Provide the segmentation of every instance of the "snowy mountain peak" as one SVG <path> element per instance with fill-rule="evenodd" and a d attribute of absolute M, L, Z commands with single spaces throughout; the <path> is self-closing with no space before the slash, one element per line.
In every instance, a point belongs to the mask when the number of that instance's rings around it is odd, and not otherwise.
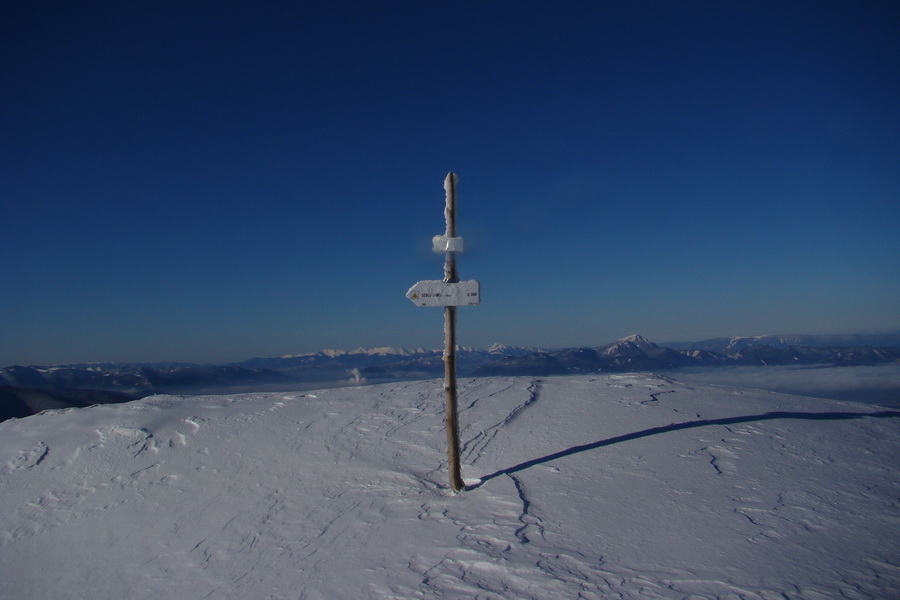
<path fill-rule="evenodd" d="M 385 347 L 379 347 L 367 349 L 361 347 L 349 353 L 352 354 L 362 354 L 372 356 L 386 356 L 391 355 L 408 356 L 413 353 L 403 348 Z"/>
<path fill-rule="evenodd" d="M 620 353 L 624 351 L 638 351 L 645 352 L 658 349 L 657 345 L 649 341 L 639 334 L 634 334 L 620 339 L 607 346 L 603 351 L 606 354 L 613 354 Z"/>
<path fill-rule="evenodd" d="M 626 337 L 617 340 L 617 343 L 632 343 L 640 347 L 655 347 L 656 345 L 649 341 L 640 334 L 633 334 Z"/>

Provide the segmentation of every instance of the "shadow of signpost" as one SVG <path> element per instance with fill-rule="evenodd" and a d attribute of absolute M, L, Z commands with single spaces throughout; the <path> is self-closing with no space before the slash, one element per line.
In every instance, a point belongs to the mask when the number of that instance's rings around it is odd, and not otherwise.
<path fill-rule="evenodd" d="M 481 477 L 480 481 L 466 489 L 476 489 L 488 481 L 502 475 L 510 475 L 538 465 L 576 454 L 602 447 L 665 433 L 714 425 L 729 425 L 779 419 L 822 420 L 844 420 L 864 418 L 900 418 L 900 411 L 881 411 L 879 412 L 832 412 L 816 413 L 794 412 L 769 412 L 765 414 L 691 421 L 651 428 L 590 443 L 574 446 L 564 450 L 512 466 Z"/>

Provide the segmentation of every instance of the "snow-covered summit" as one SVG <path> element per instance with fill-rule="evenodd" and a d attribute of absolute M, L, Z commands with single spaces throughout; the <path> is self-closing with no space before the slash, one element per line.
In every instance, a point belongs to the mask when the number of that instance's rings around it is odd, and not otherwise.
<path fill-rule="evenodd" d="M 629 355 L 638 354 L 643 355 L 650 351 L 658 349 L 657 345 L 649 341 L 641 335 L 637 334 L 633 334 L 615 341 L 599 349 L 602 355 Z"/>
<path fill-rule="evenodd" d="M 371 348 L 367 349 L 361 347 L 349 353 L 352 354 L 360 354 L 370 356 L 409 356 L 425 352 L 425 350 L 421 348 L 409 350 L 411 349 L 388 347 L 381 347 Z"/>
<path fill-rule="evenodd" d="M 656 344 L 651 342 L 639 334 L 633 334 L 617 340 L 616 344 L 625 344 L 627 343 L 632 344 L 642 349 L 651 349 L 659 347 Z"/>
<path fill-rule="evenodd" d="M 45 413 L 0 424 L 0 597 L 5 598 L 349 598 L 587 598 L 653 599 L 712 598 L 893 598 L 900 592 L 896 465 L 900 460 L 900 412 L 862 405 L 692 384 L 641 374 L 535 378 L 479 378 L 460 381 L 460 432 L 463 475 L 472 489 L 455 496 L 446 487 L 442 383 L 432 380 L 307 392 L 211 396 L 155 396 L 131 403 Z"/>

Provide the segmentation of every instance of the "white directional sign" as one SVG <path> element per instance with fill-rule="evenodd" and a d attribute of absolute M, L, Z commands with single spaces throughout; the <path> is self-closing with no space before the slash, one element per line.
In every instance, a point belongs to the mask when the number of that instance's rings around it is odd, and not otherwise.
<path fill-rule="evenodd" d="M 479 282 L 475 280 L 464 281 L 453 283 L 449 283 L 437 280 L 425 280 L 415 284 L 406 292 L 406 297 L 419 306 L 436 306 L 440 307 L 453 306 L 470 306 L 480 304 L 480 298 Z"/>

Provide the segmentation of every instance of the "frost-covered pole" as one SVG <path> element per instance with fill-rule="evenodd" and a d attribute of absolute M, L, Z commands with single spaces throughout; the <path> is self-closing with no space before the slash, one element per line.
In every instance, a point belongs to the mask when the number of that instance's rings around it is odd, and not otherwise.
<path fill-rule="evenodd" d="M 448 453 L 449 485 L 454 492 L 460 491 L 464 486 L 460 470 L 458 420 L 457 411 L 456 352 L 456 306 L 444 306 L 444 350 L 443 354 L 444 368 L 445 413 Z M 451 172 L 445 177 L 444 186 L 446 197 L 445 217 L 446 223 L 445 237 L 449 240 L 456 237 L 455 224 L 455 188 L 458 176 Z M 444 283 L 458 283 L 455 251 L 449 251 L 445 251 Z"/>
<path fill-rule="evenodd" d="M 406 297 L 418 306 L 438 306 L 444 308 L 444 329 L 445 339 L 443 358 L 444 363 L 446 410 L 446 429 L 448 445 L 448 461 L 450 486 L 455 493 L 462 490 L 464 485 L 460 472 L 458 423 L 457 416 L 456 345 L 456 306 L 475 306 L 480 304 L 480 284 L 477 280 L 459 281 L 456 266 L 456 254 L 463 251 L 463 239 L 456 236 L 455 217 L 455 190 L 457 178 L 451 171 L 445 179 L 446 205 L 445 211 L 446 227 L 445 234 L 434 236 L 432 250 L 445 254 L 444 279 L 419 281 L 407 290 Z"/>

